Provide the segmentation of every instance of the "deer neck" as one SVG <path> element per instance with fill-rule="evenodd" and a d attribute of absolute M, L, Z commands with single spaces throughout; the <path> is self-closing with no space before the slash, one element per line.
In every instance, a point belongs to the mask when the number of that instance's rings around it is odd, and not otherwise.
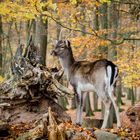
<path fill-rule="evenodd" d="M 75 61 L 75 60 L 72 53 L 63 58 L 59 58 L 60 62 L 61 65 L 64 70 L 64 72 L 67 77 L 68 78 L 69 78 L 70 72 L 71 67 Z"/>

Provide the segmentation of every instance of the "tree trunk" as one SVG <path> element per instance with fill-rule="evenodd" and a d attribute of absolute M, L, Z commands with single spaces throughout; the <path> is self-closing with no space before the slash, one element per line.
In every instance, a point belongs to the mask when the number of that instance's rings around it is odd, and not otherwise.
<path fill-rule="evenodd" d="M 132 87 L 131 98 L 131 105 L 134 105 L 135 103 L 135 98 L 134 87 Z"/>
<path fill-rule="evenodd" d="M 120 111 L 120 108 L 123 103 L 121 98 L 122 96 L 122 83 L 120 82 L 115 91 L 117 98 L 117 103 Z M 119 81 L 121 81 L 121 78 L 119 76 Z"/>
<path fill-rule="evenodd" d="M 93 14 L 93 29 L 96 31 L 100 30 L 99 29 L 99 18 L 98 14 L 99 10 L 98 12 L 98 8 L 96 5 L 96 8 Z M 94 96 L 93 94 L 94 102 L 94 111 L 97 111 L 98 109 L 98 95 L 94 93 L 93 92 Z"/>
<path fill-rule="evenodd" d="M 2 75 L 2 17 L 0 15 L 0 75 Z"/>
<path fill-rule="evenodd" d="M 116 39 L 117 37 L 117 32 L 119 17 L 119 13 L 117 11 L 117 5 L 113 2 L 112 2 L 108 9 L 109 10 L 108 15 L 108 27 L 111 29 L 113 29 L 113 34 L 112 32 L 111 37 L 112 39 Z M 117 53 L 116 48 L 118 46 L 116 46 L 112 44 L 111 48 L 109 49 L 108 50 L 108 58 L 111 60 L 116 60 Z"/>
<path fill-rule="evenodd" d="M 119 18 L 119 14 L 117 10 L 117 5 L 112 1 L 109 7 L 108 8 L 108 27 L 113 30 L 113 32 L 110 37 L 113 39 L 116 39 L 117 37 L 117 31 Z M 108 59 L 113 61 L 116 60 L 117 53 L 116 48 L 118 46 L 116 46 L 112 44 L 111 48 L 108 49 Z M 111 113 L 109 114 L 111 114 L 109 118 L 109 127 L 113 127 L 113 121 L 117 120 L 116 119 L 116 117 L 115 112 L 113 106 L 111 109 Z M 121 97 L 117 97 L 120 98 L 121 98 Z M 121 96 L 121 94 L 119 95 Z"/>
<path fill-rule="evenodd" d="M 101 30 L 104 30 L 108 28 L 108 24 L 107 11 L 108 5 L 109 4 L 105 3 L 103 5 L 99 7 L 99 14 L 100 12 L 99 21 L 99 26 Z M 107 49 L 108 51 L 107 46 L 101 45 L 103 46 L 99 46 L 100 53 L 103 54 L 107 54 Z M 102 36 L 103 38 L 107 38 L 107 34 L 103 34 Z M 102 54 L 101 57 L 102 59 Z"/>
<path fill-rule="evenodd" d="M 127 100 L 131 100 L 131 95 L 132 89 L 128 88 L 127 91 Z"/>
<path fill-rule="evenodd" d="M 28 45 L 30 39 L 31 33 L 32 28 L 33 30 L 33 34 L 35 33 L 34 30 L 34 20 L 29 20 L 28 22 L 27 20 L 26 27 L 26 45 Z M 34 35 L 32 35 L 32 36 L 33 36 Z M 33 41 L 34 41 L 34 40 L 33 39 Z"/>
<path fill-rule="evenodd" d="M 99 30 L 99 18 L 98 14 L 99 10 L 97 6 L 96 7 L 96 8 L 93 14 L 93 29 L 97 31 Z"/>
<path fill-rule="evenodd" d="M 140 87 L 137 87 L 136 89 L 136 93 L 137 97 L 136 98 L 138 102 L 140 99 Z"/>
<path fill-rule="evenodd" d="M 45 21 L 44 22 L 41 16 L 40 19 L 39 17 L 36 23 L 36 31 L 35 40 L 35 44 L 38 45 L 38 46 L 40 50 L 41 59 L 40 62 L 42 65 L 46 65 L 46 61 L 47 47 L 47 33 L 48 25 L 47 20 Z"/>
<path fill-rule="evenodd" d="M 89 92 L 86 97 L 86 101 L 85 104 L 86 108 L 85 106 L 86 112 L 86 116 L 92 116 L 93 114 L 91 107 L 90 101 Z"/>
<path fill-rule="evenodd" d="M 100 30 L 103 30 L 108 29 L 108 19 L 107 14 L 108 10 L 107 12 L 108 8 L 107 10 L 108 6 L 107 3 L 102 4 L 99 8 L 99 14 L 100 12 L 99 19 L 99 26 Z M 101 59 L 102 57 L 103 56 L 105 55 L 102 55 L 103 54 L 105 54 L 106 55 L 108 51 L 107 46 L 102 45 L 104 46 L 99 46 L 99 48 L 100 54 L 101 52 Z M 104 118 L 104 106 L 102 102 L 102 118 Z M 107 38 L 107 34 L 103 34 L 102 37 L 106 39 Z"/>
<path fill-rule="evenodd" d="M 33 20 L 32 31 L 33 33 L 32 37 L 34 43 L 35 42 L 36 32 L 36 22 L 37 21 Z"/>

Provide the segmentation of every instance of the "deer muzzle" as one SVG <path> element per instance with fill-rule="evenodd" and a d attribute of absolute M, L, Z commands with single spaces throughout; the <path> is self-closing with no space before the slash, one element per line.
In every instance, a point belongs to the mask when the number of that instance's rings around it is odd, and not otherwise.
<path fill-rule="evenodd" d="M 54 50 L 52 50 L 50 54 L 54 56 L 57 56 L 57 52 Z"/>

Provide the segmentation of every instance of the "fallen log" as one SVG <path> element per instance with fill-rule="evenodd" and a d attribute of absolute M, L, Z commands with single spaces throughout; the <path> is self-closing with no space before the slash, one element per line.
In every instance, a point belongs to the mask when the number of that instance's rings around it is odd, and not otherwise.
<path fill-rule="evenodd" d="M 54 77 L 52 72 L 44 66 L 43 66 L 39 63 L 40 59 L 38 47 L 33 44 L 31 40 L 29 44 L 25 50 L 25 52 L 23 52 L 24 48 L 23 49 L 24 45 L 20 45 L 17 49 L 14 57 L 11 64 L 11 69 L 12 73 L 11 77 L 0 84 L 0 120 L 3 122 L 7 122 L 8 126 L 12 127 L 13 126 L 21 124 L 30 124 L 32 127 L 34 123 L 42 118 L 44 114 L 48 113 L 49 108 L 50 106 L 55 115 L 57 123 L 59 123 L 71 120 L 69 116 L 64 111 L 61 106 L 60 107 L 57 103 L 57 98 L 60 96 L 72 96 L 75 94 L 74 93 L 59 83 Z"/>

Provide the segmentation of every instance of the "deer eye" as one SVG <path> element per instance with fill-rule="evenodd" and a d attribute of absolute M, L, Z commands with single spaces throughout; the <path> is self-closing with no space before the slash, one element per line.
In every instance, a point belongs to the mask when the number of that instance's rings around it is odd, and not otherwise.
<path fill-rule="evenodd" d="M 64 47 L 60 47 L 60 50 L 64 50 Z"/>

